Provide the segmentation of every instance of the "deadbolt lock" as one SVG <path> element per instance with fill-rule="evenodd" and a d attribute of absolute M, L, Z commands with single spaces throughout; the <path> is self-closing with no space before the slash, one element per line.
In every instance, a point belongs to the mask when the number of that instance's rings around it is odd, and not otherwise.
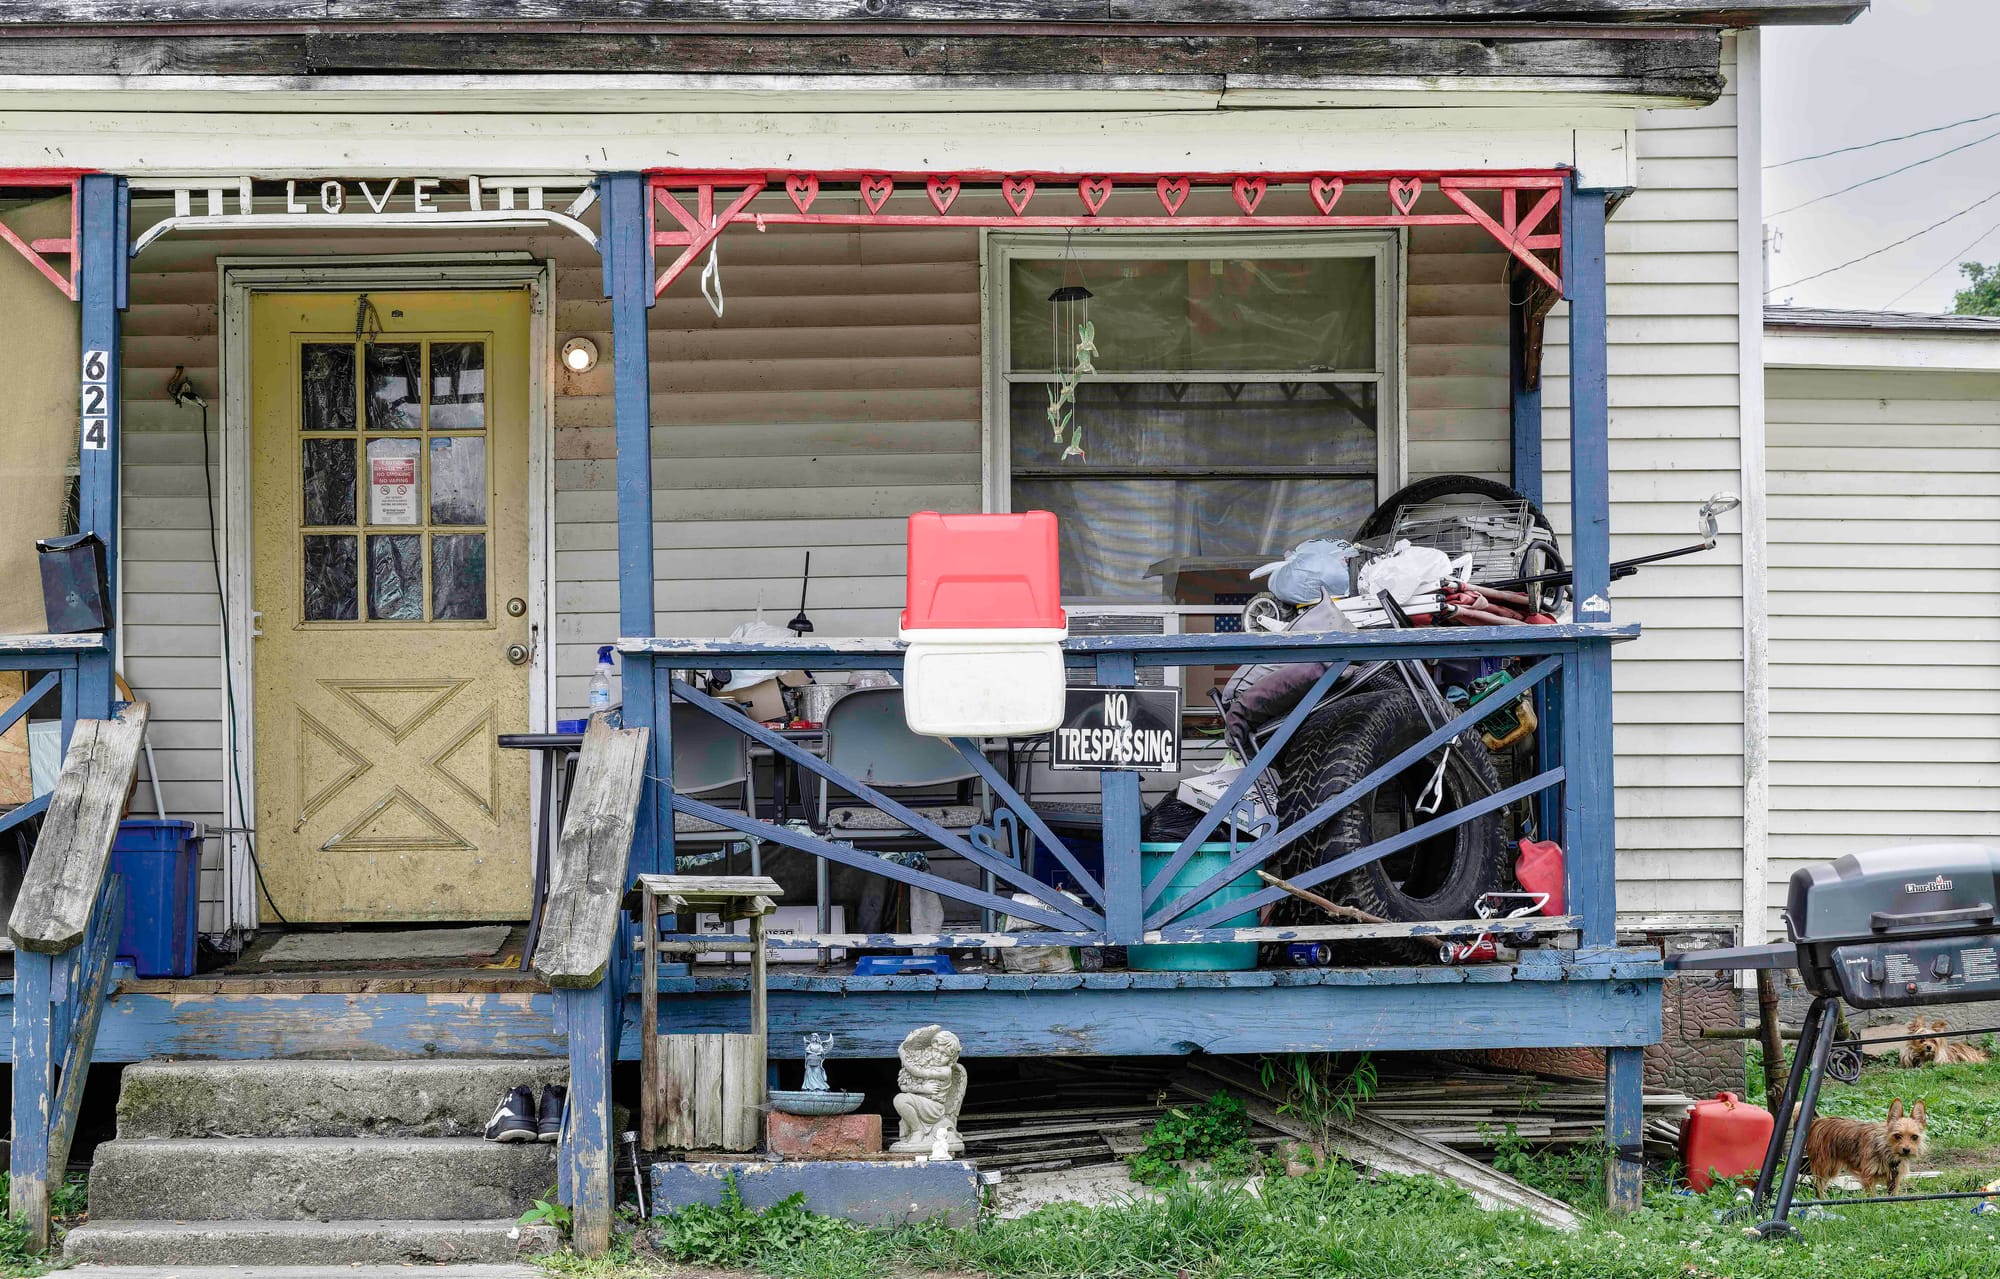
<path fill-rule="evenodd" d="M 513 597 L 508 600 L 505 606 L 507 614 L 512 617 L 522 617 L 527 610 L 526 601 L 519 597 Z"/>

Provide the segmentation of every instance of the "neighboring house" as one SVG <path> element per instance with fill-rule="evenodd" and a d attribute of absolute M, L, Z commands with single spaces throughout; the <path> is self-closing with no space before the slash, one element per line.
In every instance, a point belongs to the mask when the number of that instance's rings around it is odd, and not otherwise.
<path fill-rule="evenodd" d="M 1893 844 L 2000 841 L 2000 319 L 1772 306 L 1765 311 L 1765 433 L 1769 503 L 1769 641 L 1770 899 L 1773 911 L 1782 904 L 1784 880 L 1802 863 Z"/>
<path fill-rule="evenodd" d="M 776 0 L 739 23 L 726 3 L 621 5 L 618 24 L 533 22 L 508 0 L 405 6 L 325 0 L 307 23 L 227 0 L 191 0 L 173 23 L 119 0 L 18 0 L 0 14 L 0 195 L 0 307 L 13 317 L 61 288 L 80 301 L 81 336 L 47 322 L 0 353 L 46 403 L 67 404 L 65 368 L 110 400 L 99 449 L 80 454 L 82 522 L 115 540 L 116 652 L 75 650 L 69 686 L 85 716 L 105 713 L 113 660 L 150 704 L 167 808 L 224 826 L 203 884 L 205 928 L 238 933 L 269 921 L 376 924 L 525 917 L 531 824 L 527 766 L 492 739 L 582 713 L 597 646 L 622 639 L 627 725 L 669 726 L 667 675 L 744 619 L 789 615 L 808 550 L 816 638 L 890 636 L 902 598 L 904 519 L 914 511 L 1059 510 L 1076 611 L 1161 604 L 1152 561 L 1252 554 L 1351 526 L 1410 479 L 1457 472 L 1504 478 L 1544 500 L 1578 567 L 1575 626 L 1356 637 L 1341 652 L 1545 654 L 1565 693 L 1561 758 L 1520 785 L 1564 795 L 1574 949 L 1468 978 L 1430 966 L 1141 981 L 774 977 L 774 1037 L 842 1019 L 842 1053 L 886 1056 L 913 1017 L 966 1018 L 989 1053 L 1591 1046 L 1608 1050 L 1612 1141 L 1638 1142 L 1638 1049 L 1660 1036 L 1658 957 L 1617 948 L 1618 926 L 1729 926 L 1765 915 L 1764 653 L 1747 599 L 1763 565 L 1758 24 L 1850 20 L 1853 1 L 1332 0 L 1315 7 L 1247 0 L 1219 27 L 1200 3 L 1088 7 L 995 0 L 977 24 L 901 18 L 899 5 Z M 594 1229 L 606 1224 L 609 1053 L 636 1054 L 608 914 L 595 959 L 547 988 L 485 977 L 481 992 L 122 988 L 107 1056 L 570 1051 L 576 1088 L 566 1188 Z M 1139 900 L 1136 776 L 1102 775 L 1106 885 L 1055 938 L 1121 946 L 1188 919 Z M 1086 461 L 1049 447 L 1045 392 L 1071 343 L 1051 337 L 1050 292 L 1074 281 L 1093 289 L 1102 382 L 1086 383 Z M 1607 561 L 1691 542 L 1699 503 L 1725 489 L 1747 498 L 1717 549 L 1610 585 Z M 49 1061 L 18 1046 L 69 1022 L 45 956 L 23 954 L 15 1057 L 46 1083 Z M 639 785 L 631 857 L 603 877 L 660 864 L 672 850 L 669 785 Z M 719 1025 L 728 987 L 697 972 L 673 988 L 680 1027 Z M 56 408 L 9 423 L 44 461 L 73 447 L 77 416 Z M 1071 642 L 1102 683 L 1131 682 L 1134 641 Z M 1167 642 L 1171 657 L 1257 656 L 1254 641 L 1210 632 Z M 16 1077 L 16 1204 L 43 1125 Z M 0 640 L 0 668 L 34 662 L 48 640 Z M 664 784 L 677 766 L 661 732 L 643 766 Z M 210 408 L 171 398 L 182 369 Z M 1614 1195 L 1636 1196 L 1635 1169 L 1615 1164 Z M 579 337 L 602 358 L 557 359 Z"/>

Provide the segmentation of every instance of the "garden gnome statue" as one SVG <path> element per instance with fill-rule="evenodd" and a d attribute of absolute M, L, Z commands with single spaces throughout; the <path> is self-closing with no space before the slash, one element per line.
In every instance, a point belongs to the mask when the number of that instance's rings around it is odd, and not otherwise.
<path fill-rule="evenodd" d="M 952 1157 L 963 1153 L 964 1144 L 957 1131 L 958 1115 L 966 1094 L 967 1073 L 958 1060 L 961 1048 L 958 1038 L 934 1023 L 911 1032 L 898 1049 L 901 1066 L 894 1106 L 899 1118 L 899 1138 L 891 1147 L 892 1152 L 933 1155 L 942 1147 Z"/>
<path fill-rule="evenodd" d="M 833 1041 L 830 1036 L 813 1033 L 804 1038 L 805 1058 L 804 1076 L 801 1090 L 809 1092 L 829 1092 L 830 1087 L 825 1070 L 825 1060 Z"/>

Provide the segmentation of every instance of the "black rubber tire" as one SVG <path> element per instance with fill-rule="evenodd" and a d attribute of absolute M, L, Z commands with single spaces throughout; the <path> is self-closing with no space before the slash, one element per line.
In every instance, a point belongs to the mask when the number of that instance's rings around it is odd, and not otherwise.
<path fill-rule="evenodd" d="M 1342 876 L 1318 890 L 1332 899 L 1395 922 L 1472 918 L 1480 895 L 1509 888 L 1513 876 L 1501 812 L 1492 812 Z M 1429 731 L 1407 689 L 1378 689 L 1336 702 L 1303 725 L 1278 762 L 1280 818 L 1286 826 L 1354 784 Z M 1417 763 L 1279 852 L 1274 871 L 1287 880 L 1422 821 L 1410 809 L 1435 770 L 1435 756 Z M 1491 754 L 1470 734 L 1460 738 L 1445 774 L 1444 814 L 1472 803 L 1500 788 Z M 1288 897 L 1272 907 L 1273 926 L 1326 922 L 1322 911 Z M 1391 949 L 1421 960 L 1437 957 L 1434 943 L 1403 942 L 1368 948 L 1375 954 Z"/>
<path fill-rule="evenodd" d="M 1473 475 L 1439 475 L 1417 481 L 1398 491 L 1376 508 L 1355 534 L 1356 540 L 1384 537 L 1392 531 L 1396 513 L 1403 507 L 1455 496 L 1485 497 L 1498 502 L 1524 500 L 1524 495 L 1503 483 Z M 1530 502 L 1530 509 L 1538 526 L 1553 533 L 1552 526 L 1538 505 Z"/>

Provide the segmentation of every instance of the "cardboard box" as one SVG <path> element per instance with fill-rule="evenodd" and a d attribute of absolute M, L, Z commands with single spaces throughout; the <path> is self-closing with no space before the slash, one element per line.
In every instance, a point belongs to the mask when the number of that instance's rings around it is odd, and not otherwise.
<path fill-rule="evenodd" d="M 777 676 L 743 688 L 727 691 L 717 695 L 720 700 L 736 702 L 745 706 L 753 718 L 760 722 L 784 720 L 787 716 L 782 689 L 802 687 L 809 682 L 804 672 L 786 671 Z"/>

